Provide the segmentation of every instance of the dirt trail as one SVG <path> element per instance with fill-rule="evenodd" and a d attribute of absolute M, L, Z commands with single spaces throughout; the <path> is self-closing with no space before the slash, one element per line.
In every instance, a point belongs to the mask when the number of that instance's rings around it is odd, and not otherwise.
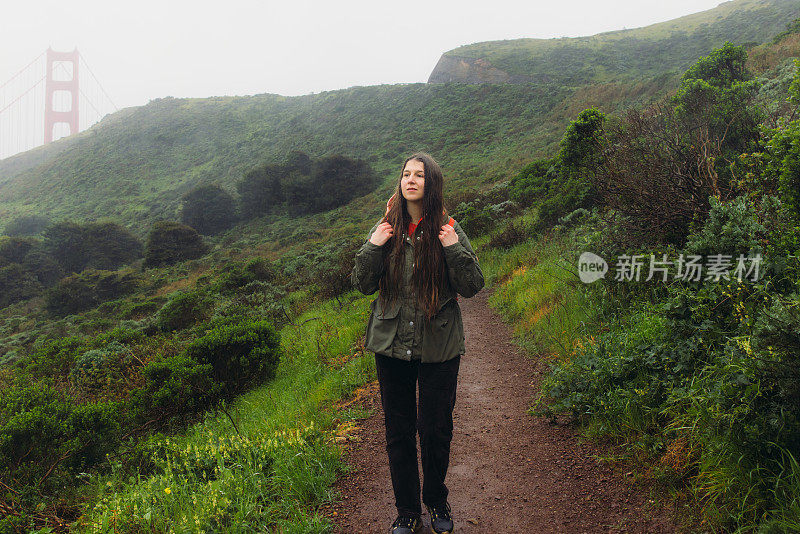
<path fill-rule="evenodd" d="M 489 288 L 470 299 L 460 298 L 466 337 L 466 354 L 462 356 L 454 415 L 454 429 L 449 470 L 446 479 L 457 532 L 470 533 L 567 533 L 628 532 L 667 533 L 677 531 L 670 512 L 653 508 L 646 493 L 609 467 L 592 458 L 600 450 L 591 444 L 579 443 L 574 430 L 525 413 L 536 397 L 544 365 L 527 357 L 522 349 L 511 343 L 511 330 L 488 305 Z M 335 521 L 341 533 L 387 533 L 396 513 L 385 447 L 384 423 L 376 381 L 360 403 L 376 412 L 361 422 L 356 441 L 347 444 L 344 460 L 354 468 L 334 485 L 344 495 L 342 500 L 320 511 Z M 429 519 L 423 505 L 423 521 L 428 527 Z"/>

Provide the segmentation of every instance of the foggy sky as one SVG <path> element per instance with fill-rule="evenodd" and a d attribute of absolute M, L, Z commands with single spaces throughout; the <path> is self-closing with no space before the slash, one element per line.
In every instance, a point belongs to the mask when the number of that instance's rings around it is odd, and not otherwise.
<path fill-rule="evenodd" d="M 634 0 L 490 1 L 396 2 L 364 1 L 314 2 L 303 0 L 284 2 L 241 0 L 211 3 L 161 0 L 131 2 L 7 0 L 0 18 L 0 84 L 7 80 L 49 46 L 64 52 L 77 47 L 118 108 L 145 104 L 152 99 L 166 96 L 197 97 L 267 93 L 298 95 L 359 85 L 425 82 L 442 53 L 459 46 L 482 41 L 528 37 L 543 38 L 589 35 L 605 31 L 643 26 L 715 7 L 720 0 Z"/>

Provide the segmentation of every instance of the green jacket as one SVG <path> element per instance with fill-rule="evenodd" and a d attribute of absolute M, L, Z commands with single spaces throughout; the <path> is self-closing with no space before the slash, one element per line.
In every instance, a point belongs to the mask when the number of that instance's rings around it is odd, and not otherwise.
<path fill-rule="evenodd" d="M 411 289 L 411 280 L 415 242 L 423 230 L 416 230 L 413 236 L 409 236 L 404 232 L 402 238 L 406 247 L 401 297 L 386 309 L 382 309 L 378 296 L 371 303 L 372 312 L 366 328 L 365 347 L 373 352 L 405 360 L 420 360 L 424 363 L 443 362 L 465 352 L 465 339 L 461 311 L 456 298 L 456 293 L 468 298 L 473 296 L 484 287 L 484 278 L 476 255 L 465 233 L 458 223 L 453 219 L 453 227 L 458 237 L 457 243 L 443 248 L 447 275 L 439 291 L 439 308 L 435 316 L 426 324 L 424 313 L 417 307 L 416 298 Z M 383 259 L 390 251 L 390 240 L 382 246 L 375 245 L 368 240 L 381 221 L 373 226 L 355 257 L 355 264 L 351 274 L 352 283 L 363 293 L 369 295 L 378 291 L 380 278 L 383 274 Z"/>

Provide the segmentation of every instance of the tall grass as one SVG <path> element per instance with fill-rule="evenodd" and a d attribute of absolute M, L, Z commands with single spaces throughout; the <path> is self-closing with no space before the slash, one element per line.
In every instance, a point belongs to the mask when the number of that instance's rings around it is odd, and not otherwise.
<path fill-rule="evenodd" d="M 565 357 L 573 352 L 580 337 L 594 331 L 597 307 L 591 305 L 588 287 L 581 282 L 577 274 L 577 259 L 580 254 L 574 234 L 564 231 L 542 236 L 538 235 L 509 249 L 481 249 L 480 261 L 488 282 L 497 286 L 489 302 L 514 329 L 514 340 L 532 354 L 542 355 L 546 358 L 556 358 Z M 530 214 L 521 217 L 521 224 L 526 225 Z"/>

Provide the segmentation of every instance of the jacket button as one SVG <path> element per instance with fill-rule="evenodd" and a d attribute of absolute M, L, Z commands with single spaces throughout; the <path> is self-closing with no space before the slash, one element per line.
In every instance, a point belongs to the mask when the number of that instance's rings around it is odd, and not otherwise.
<path fill-rule="evenodd" d="M 410 321 L 410 326 L 413 326 L 414 322 L 413 324 L 413 321 Z"/>
<path fill-rule="evenodd" d="M 410 349 L 406 351 L 407 355 L 410 355 L 411 354 L 411 350 Z"/>

